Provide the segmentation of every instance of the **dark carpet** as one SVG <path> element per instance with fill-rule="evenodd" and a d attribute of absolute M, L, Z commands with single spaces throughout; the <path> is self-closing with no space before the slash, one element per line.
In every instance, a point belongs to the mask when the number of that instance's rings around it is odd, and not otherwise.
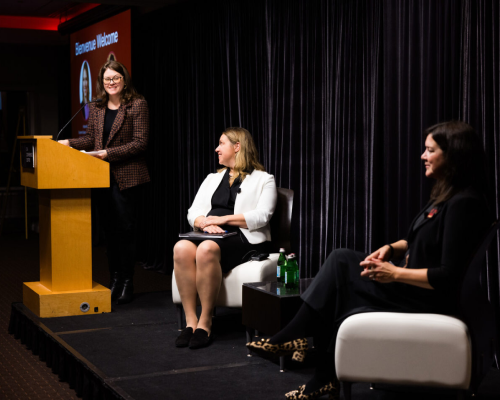
<path fill-rule="evenodd" d="M 22 282 L 39 281 L 38 250 L 38 236 L 31 237 L 27 240 L 21 235 L 6 235 L 4 229 L 4 235 L 0 237 L 0 400 L 23 399 L 55 399 L 60 400 L 77 399 L 76 394 L 66 382 L 60 382 L 58 377 L 53 373 L 49 367 L 17 340 L 13 336 L 8 334 L 8 328 L 12 303 L 22 301 Z"/>

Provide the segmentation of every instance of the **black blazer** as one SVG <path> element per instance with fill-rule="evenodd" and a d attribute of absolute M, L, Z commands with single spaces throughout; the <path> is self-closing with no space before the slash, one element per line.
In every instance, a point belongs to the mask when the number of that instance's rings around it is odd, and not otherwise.
<path fill-rule="evenodd" d="M 429 205 L 417 216 L 411 225 L 407 239 L 409 247 L 409 253 L 408 268 L 428 268 L 428 282 L 435 290 L 423 290 L 409 285 L 408 289 L 415 292 L 425 303 L 442 304 L 442 312 L 449 314 L 454 312 L 456 305 L 458 289 L 463 273 L 471 258 L 476 248 L 482 239 L 493 219 L 484 197 L 472 189 L 466 189 L 439 206 L 435 207 L 436 211 L 432 217 L 425 211 Z M 424 221 L 415 229 L 415 222 L 422 213 L 426 213 Z"/>

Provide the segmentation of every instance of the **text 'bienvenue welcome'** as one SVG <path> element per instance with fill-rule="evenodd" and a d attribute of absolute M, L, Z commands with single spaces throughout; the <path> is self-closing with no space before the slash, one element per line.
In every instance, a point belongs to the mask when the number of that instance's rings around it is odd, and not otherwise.
<path fill-rule="evenodd" d="M 106 34 L 105 32 L 102 34 L 97 34 L 96 39 L 81 44 L 78 42 L 75 43 L 75 55 L 77 56 L 97 49 L 103 47 L 108 46 L 112 44 L 118 43 L 118 33 L 116 30 L 114 33 Z"/>

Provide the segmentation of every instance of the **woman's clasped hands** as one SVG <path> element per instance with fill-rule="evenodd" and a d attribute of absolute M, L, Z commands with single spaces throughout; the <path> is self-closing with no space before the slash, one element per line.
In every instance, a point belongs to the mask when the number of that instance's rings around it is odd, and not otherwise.
<path fill-rule="evenodd" d="M 219 226 L 227 223 L 223 217 L 210 216 L 208 217 L 200 217 L 198 223 L 198 228 L 204 232 L 217 234 L 220 233 L 225 233 L 226 231 Z"/>
<path fill-rule="evenodd" d="M 398 272 L 400 268 L 388 262 L 390 258 L 391 250 L 390 246 L 385 245 L 380 248 L 365 258 L 360 264 L 364 269 L 361 273 L 361 277 L 367 277 L 372 280 L 382 283 L 387 283 L 396 281 Z"/>

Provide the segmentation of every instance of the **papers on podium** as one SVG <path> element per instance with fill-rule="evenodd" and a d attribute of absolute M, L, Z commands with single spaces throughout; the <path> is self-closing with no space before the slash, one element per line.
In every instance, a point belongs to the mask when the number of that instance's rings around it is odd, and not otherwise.
<path fill-rule="evenodd" d="M 95 157 L 102 151 L 90 151 L 80 150 L 80 152 L 90 155 L 94 157 Z"/>

